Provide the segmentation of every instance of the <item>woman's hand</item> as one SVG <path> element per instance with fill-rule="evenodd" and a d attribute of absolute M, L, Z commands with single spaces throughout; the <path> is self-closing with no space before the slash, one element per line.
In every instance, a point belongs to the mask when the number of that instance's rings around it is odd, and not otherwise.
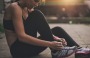
<path fill-rule="evenodd" d="M 57 50 L 59 50 L 63 47 L 62 42 L 53 41 L 51 42 L 49 47 L 52 49 Z"/>
<path fill-rule="evenodd" d="M 56 36 L 53 36 L 56 41 L 62 42 L 62 45 L 66 46 L 67 44 L 66 40 L 64 38 L 60 38 Z"/>
<path fill-rule="evenodd" d="M 67 44 L 66 40 L 63 38 L 59 38 L 61 39 L 64 46 L 68 45 Z"/>

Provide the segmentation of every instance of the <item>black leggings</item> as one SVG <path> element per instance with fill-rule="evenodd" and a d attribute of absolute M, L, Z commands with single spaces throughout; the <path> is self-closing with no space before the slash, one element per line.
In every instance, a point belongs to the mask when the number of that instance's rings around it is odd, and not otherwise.
<path fill-rule="evenodd" d="M 68 44 L 68 46 L 75 46 L 73 45 L 79 46 L 65 31 L 60 27 L 55 27 L 51 29 L 50 28 L 46 20 L 45 19 L 44 15 L 38 10 L 33 11 L 32 13 L 30 13 L 28 18 L 24 23 L 25 28 L 25 32 L 29 35 L 34 37 L 38 37 L 36 35 L 38 31 L 40 34 L 39 38 L 42 40 L 50 41 L 54 41 L 53 37 L 52 33 L 53 34 L 59 37 L 64 38 L 65 38 Z M 15 43 L 11 45 L 10 50 L 11 54 L 13 57 L 14 58 L 31 58 L 29 57 L 34 56 L 38 54 L 47 48 L 48 47 L 44 47 L 32 45 L 22 42 L 21 43 L 18 39 L 14 42 Z"/>

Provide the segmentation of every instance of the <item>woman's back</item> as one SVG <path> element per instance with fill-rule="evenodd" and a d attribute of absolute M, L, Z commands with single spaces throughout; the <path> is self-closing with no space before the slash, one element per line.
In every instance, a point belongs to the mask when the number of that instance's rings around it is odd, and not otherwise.
<path fill-rule="evenodd" d="M 15 32 L 14 31 L 13 21 L 12 20 L 13 16 L 12 9 L 13 7 L 11 6 L 16 5 L 18 6 L 16 2 L 13 3 L 11 3 L 5 10 L 4 16 L 3 19 L 3 23 L 5 31 L 5 33 L 8 45 L 9 45 L 9 47 L 14 43 L 17 37 Z"/>

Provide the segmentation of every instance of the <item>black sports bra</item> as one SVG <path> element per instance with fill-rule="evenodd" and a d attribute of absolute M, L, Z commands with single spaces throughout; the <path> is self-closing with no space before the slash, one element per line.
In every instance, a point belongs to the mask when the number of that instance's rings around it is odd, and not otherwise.
<path fill-rule="evenodd" d="M 15 30 L 13 24 L 13 22 L 10 18 L 9 20 L 3 19 L 3 23 L 4 29 L 6 29 L 14 31 Z M 25 22 L 24 17 L 23 19 L 23 15 L 22 18 L 23 22 Z M 28 13 L 28 15 L 29 15 L 29 14 Z M 27 19 L 26 18 L 26 20 L 27 20 Z"/>
<path fill-rule="evenodd" d="M 4 28 L 10 30 L 14 31 L 14 28 L 12 20 L 3 20 L 3 24 Z"/>
<path fill-rule="evenodd" d="M 3 24 L 4 28 L 10 30 L 14 31 L 14 28 L 13 23 L 11 19 L 7 20 L 3 19 Z M 20 6 L 19 2 L 17 2 L 19 6 Z M 23 21 L 24 19 L 24 17 L 22 16 Z M 29 16 L 29 13 L 28 14 Z"/>

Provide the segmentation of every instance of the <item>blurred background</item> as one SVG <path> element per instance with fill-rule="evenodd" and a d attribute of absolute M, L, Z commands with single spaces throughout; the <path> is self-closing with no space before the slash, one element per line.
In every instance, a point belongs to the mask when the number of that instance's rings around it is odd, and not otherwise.
<path fill-rule="evenodd" d="M 41 0 L 40 5 L 37 7 L 35 8 L 39 9 L 43 12 L 46 17 L 47 21 L 51 23 L 90 23 L 90 17 L 89 19 L 90 15 L 90 0 Z M 11 0 L 0 0 L 0 13 L 3 13 L 5 8 L 13 1 Z"/>
<path fill-rule="evenodd" d="M 85 24 L 90 23 L 90 3 L 89 5 L 90 1 L 90 0 L 42 0 L 42 2 L 40 6 L 36 8 L 40 9 L 40 10 L 45 14 L 48 21 L 48 22 L 55 23 L 87 23 Z"/>
<path fill-rule="evenodd" d="M 37 7 L 36 8 L 36 9 L 40 9 L 44 14 L 45 15 L 48 22 L 51 23 L 62 23 L 77 24 L 90 24 L 90 0 L 41 0 L 40 3 L 41 4 Z M 13 1 L 11 0 L 0 0 L 0 30 L 4 29 L 2 27 L 2 20 L 4 11 L 7 6 L 9 6 L 9 4 Z"/>

